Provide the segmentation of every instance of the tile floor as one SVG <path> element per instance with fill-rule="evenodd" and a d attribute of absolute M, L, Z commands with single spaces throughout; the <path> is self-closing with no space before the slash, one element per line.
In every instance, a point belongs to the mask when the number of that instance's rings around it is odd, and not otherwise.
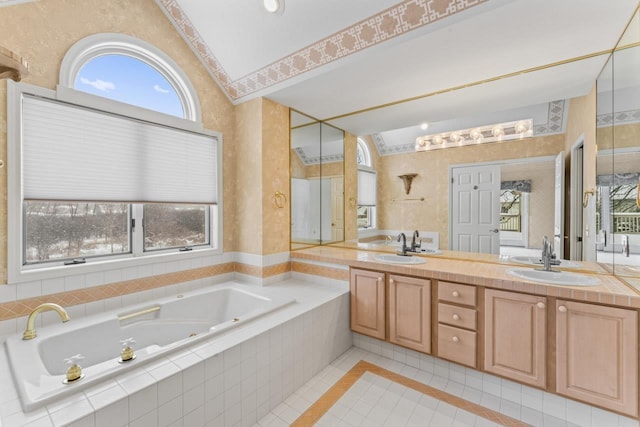
<path fill-rule="evenodd" d="M 638 421 L 533 389 L 531 397 L 523 394 L 531 391 L 508 389 L 516 383 L 495 378 L 499 385 L 494 389 L 482 386 L 483 381 L 492 381 L 479 372 L 454 365 L 467 372 L 467 377 L 445 376 L 438 375 L 437 369 L 425 370 L 356 347 L 352 347 L 257 423 L 253 427 L 274 427 L 315 425 L 323 427 L 382 426 L 414 426 L 459 427 L 472 426 L 476 427 L 529 424 L 534 426 L 557 427 L 638 427 Z M 376 372 L 368 370 L 346 385 L 339 383 L 362 360 L 388 371 L 390 375 L 380 375 Z M 493 417 L 477 415 L 483 410 L 508 415 L 499 422 Z M 321 414 L 312 423 L 303 417 L 315 410 Z M 417 386 L 410 387 L 400 377 L 413 381 Z M 479 406 L 480 412 L 472 410 L 469 406 Z M 472 378 L 480 376 L 480 382 L 475 382 Z M 436 390 L 430 392 L 423 389 Z"/>

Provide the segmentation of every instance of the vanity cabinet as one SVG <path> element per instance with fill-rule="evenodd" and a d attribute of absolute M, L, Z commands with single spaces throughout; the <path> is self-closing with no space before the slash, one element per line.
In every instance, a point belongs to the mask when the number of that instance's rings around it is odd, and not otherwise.
<path fill-rule="evenodd" d="M 351 269 L 350 278 L 351 329 L 356 332 L 383 340 L 386 338 L 386 314 L 385 291 L 385 273 L 356 269 Z"/>
<path fill-rule="evenodd" d="M 389 275 L 388 282 L 389 326 L 389 342 L 425 353 L 431 353 L 431 287 L 430 280 L 396 275 Z"/>
<path fill-rule="evenodd" d="M 562 300 L 558 300 L 555 307 L 556 323 L 556 385 L 558 393 L 576 399 L 636 417 L 638 413 L 638 339 L 637 312 L 632 310 Z"/>
<path fill-rule="evenodd" d="M 438 317 L 437 340 L 437 355 L 442 358 L 474 368 L 477 366 L 477 309 L 476 305 L 477 297 L 477 287 L 442 281 L 438 281 Z"/>
<path fill-rule="evenodd" d="M 527 384 L 542 388 L 546 388 L 546 349 L 547 333 L 546 328 L 547 304 L 546 297 L 508 292 L 486 288 L 484 300 L 484 325 L 485 329 L 484 344 L 484 370 L 493 373 Z"/>

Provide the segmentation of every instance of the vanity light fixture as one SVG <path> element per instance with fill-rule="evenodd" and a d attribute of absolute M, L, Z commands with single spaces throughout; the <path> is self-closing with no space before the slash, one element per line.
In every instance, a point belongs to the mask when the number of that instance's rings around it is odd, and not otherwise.
<path fill-rule="evenodd" d="M 416 139 L 415 150 L 418 151 L 429 151 L 428 150 L 479 144 L 493 142 L 505 141 L 524 138 L 533 136 L 532 119 L 526 119 L 517 121 L 483 126 L 468 129 L 423 136 Z"/>
<path fill-rule="evenodd" d="M 284 7 L 284 0 L 262 0 L 265 10 L 270 13 L 275 14 L 281 15 L 283 13 Z"/>

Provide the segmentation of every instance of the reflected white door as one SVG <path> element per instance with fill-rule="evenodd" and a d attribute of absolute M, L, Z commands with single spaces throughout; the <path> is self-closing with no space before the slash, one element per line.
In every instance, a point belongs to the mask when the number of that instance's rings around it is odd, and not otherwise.
<path fill-rule="evenodd" d="M 555 185 L 554 189 L 555 193 L 554 210 L 554 237 L 553 235 L 554 250 L 558 259 L 563 259 L 564 245 L 564 241 L 563 237 L 564 233 L 564 173 L 565 165 L 564 152 L 560 152 L 555 160 Z"/>
<path fill-rule="evenodd" d="M 344 240 L 344 180 L 342 177 L 338 178 L 331 178 L 331 183 L 332 187 L 331 191 L 332 211 L 331 228 L 332 226 L 332 241 L 340 241 Z"/>
<path fill-rule="evenodd" d="M 499 254 L 500 247 L 499 236 L 500 208 L 500 167 L 496 165 L 485 165 L 484 166 L 452 167 L 451 198 L 451 211 L 450 215 L 451 233 L 450 246 L 452 250 Z"/>

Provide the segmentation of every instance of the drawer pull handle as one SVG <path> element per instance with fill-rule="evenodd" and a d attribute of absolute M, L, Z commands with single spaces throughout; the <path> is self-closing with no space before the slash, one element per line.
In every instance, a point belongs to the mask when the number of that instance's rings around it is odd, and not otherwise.
<path fill-rule="evenodd" d="M 545 308 L 545 303 L 541 302 L 538 302 L 537 305 L 538 308 L 543 309 Z"/>
<path fill-rule="evenodd" d="M 452 339 L 453 342 L 459 342 L 459 338 L 457 336 L 453 336 Z"/>
<path fill-rule="evenodd" d="M 561 305 L 561 306 L 558 307 L 558 311 L 563 312 L 561 313 L 565 313 L 567 310 L 567 308 L 566 307 Z"/>
<path fill-rule="evenodd" d="M 453 291 L 452 294 L 453 297 L 459 297 L 459 295 L 460 295 L 458 291 Z"/>
<path fill-rule="evenodd" d="M 457 320 L 456 321 L 460 319 L 460 316 L 457 314 L 453 314 L 452 316 L 453 320 Z"/>

